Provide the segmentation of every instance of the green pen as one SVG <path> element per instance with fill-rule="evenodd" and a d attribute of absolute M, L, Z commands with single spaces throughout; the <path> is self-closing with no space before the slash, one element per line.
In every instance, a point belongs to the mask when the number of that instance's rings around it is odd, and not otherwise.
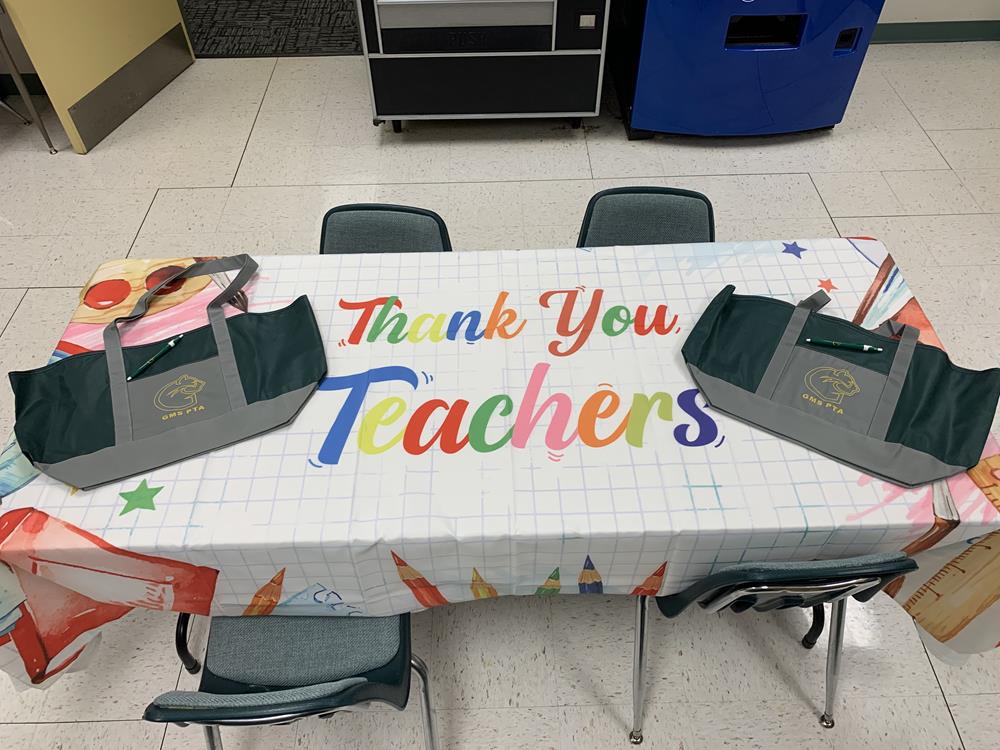
<path fill-rule="evenodd" d="M 849 342 L 843 342 L 821 339 L 806 338 L 804 342 L 817 346 L 842 349 L 852 351 L 882 353 L 885 349 L 876 346 Z"/>
<path fill-rule="evenodd" d="M 127 382 L 131 381 L 140 375 L 168 352 L 182 339 L 184 334 L 180 334 L 168 342 L 158 351 L 146 361 L 131 375 L 126 378 Z"/>

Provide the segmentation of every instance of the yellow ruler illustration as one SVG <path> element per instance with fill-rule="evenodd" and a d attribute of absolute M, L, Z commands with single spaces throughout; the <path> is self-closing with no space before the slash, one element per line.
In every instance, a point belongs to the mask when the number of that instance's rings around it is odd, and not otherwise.
<path fill-rule="evenodd" d="M 1000 599 L 1000 531 L 994 531 L 973 543 L 923 584 L 903 605 L 907 612 L 926 630 L 940 641 L 948 641 L 962 631 L 970 622 Z"/>

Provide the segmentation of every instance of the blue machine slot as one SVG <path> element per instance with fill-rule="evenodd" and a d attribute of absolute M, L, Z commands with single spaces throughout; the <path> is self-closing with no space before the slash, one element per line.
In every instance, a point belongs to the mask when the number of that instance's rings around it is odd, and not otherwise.
<path fill-rule="evenodd" d="M 612 6 L 609 56 L 629 132 L 642 131 L 717 136 L 776 134 L 832 127 L 842 120 L 885 0 L 681 0 L 618 0 Z"/>

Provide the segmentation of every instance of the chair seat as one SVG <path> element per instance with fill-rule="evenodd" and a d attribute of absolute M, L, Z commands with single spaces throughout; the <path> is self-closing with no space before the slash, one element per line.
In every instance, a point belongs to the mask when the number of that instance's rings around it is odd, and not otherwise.
<path fill-rule="evenodd" d="M 874 576 L 881 580 L 880 585 L 857 595 L 859 601 L 867 601 L 890 581 L 915 569 L 917 564 L 904 553 L 893 552 L 822 561 L 770 562 L 750 562 L 731 565 L 698 581 L 679 593 L 657 597 L 657 606 L 665 617 L 676 617 L 694 602 L 706 602 L 722 591 L 748 585 L 773 585 L 801 583 L 819 583 L 832 580 L 843 580 L 853 577 Z M 789 606 L 811 606 L 811 600 L 791 597 L 784 601 L 776 600 L 774 608 Z"/>
<path fill-rule="evenodd" d="M 243 684 L 285 688 L 333 682 L 365 673 L 386 665 L 396 656 L 400 648 L 400 617 L 369 618 L 355 617 L 295 617 L 270 615 L 257 617 L 213 617 L 204 665 L 215 676 Z"/>
<path fill-rule="evenodd" d="M 333 682 L 259 693 L 231 694 L 220 694 L 192 691 L 170 691 L 159 696 L 154 700 L 157 706 L 164 709 L 180 709 L 191 710 L 206 709 L 260 708 L 271 706 L 293 705 L 311 701 L 323 700 L 338 695 L 349 688 L 364 683 L 366 679 L 359 677 L 353 677 Z"/>

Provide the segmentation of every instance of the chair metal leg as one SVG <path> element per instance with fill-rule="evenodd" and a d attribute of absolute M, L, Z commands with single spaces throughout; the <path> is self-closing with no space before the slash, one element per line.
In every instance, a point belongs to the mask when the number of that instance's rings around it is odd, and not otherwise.
<path fill-rule="evenodd" d="M 31 121 L 16 110 L 8 105 L 8 104 L 0 98 L 0 110 L 5 111 L 18 119 L 25 125 L 30 125 Z"/>
<path fill-rule="evenodd" d="M 40 133 L 48 146 L 50 153 L 54 155 L 58 151 L 54 146 L 42 120 L 35 108 L 29 93 L 17 68 L 10 52 L 1 34 L 0 35 L 0 61 L 7 69 L 12 78 L 30 116 L 34 121 Z M 23 121 L 25 117 L 19 115 Z"/>
<path fill-rule="evenodd" d="M 825 612 L 823 604 L 812 606 L 813 621 L 811 626 L 802 639 L 802 645 L 808 649 L 812 649 L 816 644 L 824 629 L 825 623 Z"/>
<path fill-rule="evenodd" d="M 188 613 L 181 613 L 178 617 L 175 632 L 175 649 L 185 669 L 192 674 L 196 674 L 201 668 L 200 662 L 190 652 L 188 644 L 188 631 L 191 615 Z"/>
<path fill-rule="evenodd" d="M 411 654 L 411 669 L 419 675 L 422 683 L 422 691 L 421 702 L 423 718 L 423 724 L 426 750 L 437 750 L 438 746 L 437 734 L 431 697 L 431 691 L 426 663 L 418 655 Z"/>
<path fill-rule="evenodd" d="M 826 688 L 825 711 L 820 720 L 821 725 L 826 728 L 832 728 L 835 724 L 833 716 L 837 690 L 842 652 L 847 598 L 844 598 L 834 602 L 832 606 L 826 674 Z"/>
<path fill-rule="evenodd" d="M 649 596 L 637 596 L 635 618 L 633 674 L 633 720 L 629 738 L 631 744 L 636 745 L 643 743 L 642 725 L 643 721 L 647 635 L 647 613 Z"/>
<path fill-rule="evenodd" d="M 203 726 L 206 743 L 207 750 L 223 750 L 220 728 L 215 725 L 205 725 Z"/>

